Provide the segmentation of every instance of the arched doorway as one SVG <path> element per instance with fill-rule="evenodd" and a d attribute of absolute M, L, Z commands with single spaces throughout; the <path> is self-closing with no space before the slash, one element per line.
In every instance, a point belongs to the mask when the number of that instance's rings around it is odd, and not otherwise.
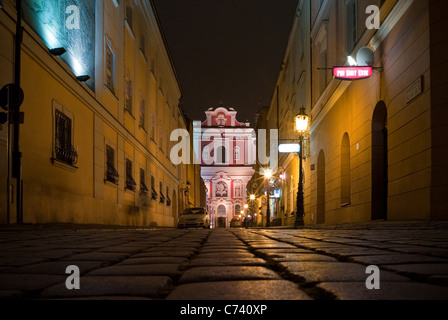
<path fill-rule="evenodd" d="M 345 133 L 342 140 L 341 147 L 341 197 L 340 195 L 341 201 L 341 206 L 345 206 L 351 204 L 351 168 L 350 163 L 351 159 L 350 152 L 350 139 L 348 133 Z"/>
<path fill-rule="evenodd" d="M 225 228 L 226 226 L 226 208 L 224 205 L 220 205 L 219 207 L 218 205 L 217 216 L 217 228 Z"/>
<path fill-rule="evenodd" d="M 317 209 L 316 224 L 325 224 L 325 193 L 326 193 L 325 188 L 325 157 L 324 152 L 325 151 L 321 150 L 318 157 L 317 168 Z"/>
<path fill-rule="evenodd" d="M 371 216 L 372 220 L 378 220 L 387 219 L 388 182 L 388 141 L 387 118 L 387 108 L 384 102 L 380 101 L 375 108 L 372 120 L 372 184 L 371 207 Z"/>

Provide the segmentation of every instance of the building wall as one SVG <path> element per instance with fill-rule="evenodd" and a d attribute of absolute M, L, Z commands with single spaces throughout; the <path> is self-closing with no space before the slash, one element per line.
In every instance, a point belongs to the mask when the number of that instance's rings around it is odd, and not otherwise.
<path fill-rule="evenodd" d="M 311 222 L 316 222 L 323 188 L 326 223 L 334 223 L 364 221 L 375 219 L 376 212 L 372 190 L 375 150 L 372 128 L 375 124 L 374 113 L 377 106 L 384 103 L 387 109 L 387 180 L 387 215 L 379 217 L 390 220 L 431 219 L 431 197 L 433 186 L 431 175 L 433 169 L 431 133 L 431 82 L 429 18 L 428 1 L 384 1 L 381 8 L 382 30 L 390 26 L 390 33 L 376 33 L 365 28 L 364 2 L 358 1 L 358 41 L 353 50 L 344 55 L 339 46 L 344 43 L 344 27 L 343 12 L 344 6 L 337 2 L 325 1 L 322 7 L 323 13 L 315 21 L 311 32 L 313 57 L 322 49 L 320 30 L 326 27 L 327 38 L 327 66 L 344 65 L 348 54 L 355 56 L 358 49 L 363 46 L 372 46 L 375 50 L 375 66 L 382 66 L 382 71 L 376 70 L 370 79 L 349 83 L 327 78 L 327 86 L 319 87 L 319 83 L 313 82 L 313 125 L 311 131 L 311 161 L 318 168 L 312 176 L 312 191 Z M 350 143 L 350 202 L 340 201 L 343 186 L 341 149 L 343 138 L 347 132 Z M 407 102 L 407 91 L 421 76 L 423 80 L 422 92 Z M 326 160 L 320 163 L 326 181 L 319 182 L 319 155 Z M 316 12 L 319 1 L 312 1 L 312 12 Z M 313 71 L 322 60 L 316 58 L 313 62 Z"/>
<path fill-rule="evenodd" d="M 298 140 L 291 120 L 302 106 L 311 117 L 310 144 L 305 146 L 304 172 L 305 176 L 305 224 L 357 222 L 381 219 L 394 220 L 446 219 L 446 204 L 442 196 L 446 193 L 447 162 L 446 135 L 446 81 L 442 71 L 446 65 L 446 58 L 443 53 L 447 43 L 444 28 L 447 22 L 440 1 L 408 1 L 404 0 L 353 1 L 313 0 L 309 2 L 300 1 L 282 66 L 268 111 L 260 114 L 259 127 L 263 129 L 279 129 L 279 137 L 289 142 Z M 273 181 L 281 185 L 283 192 L 274 216 L 283 218 L 283 224 L 293 224 L 296 205 L 298 178 L 298 159 L 296 155 L 280 154 L 278 170 Z M 349 82 L 333 79 L 331 67 L 348 65 L 347 56 L 355 57 L 359 49 L 366 46 L 371 47 L 375 52 L 375 71 L 369 79 Z M 367 29 L 365 21 L 371 15 L 365 12 L 368 5 L 377 5 L 380 9 L 380 30 Z M 261 179 L 259 175 L 251 180 L 251 186 Z M 354 16 L 350 16 L 350 7 L 354 10 Z"/>
<path fill-rule="evenodd" d="M 310 31 L 310 1 L 299 1 L 297 6 L 296 13 L 282 65 L 267 116 L 269 130 L 278 128 L 279 143 L 299 143 L 299 137 L 295 130 L 294 117 L 299 114 L 301 107 L 305 108 L 305 112 L 310 115 L 310 103 L 311 97 L 309 93 L 311 88 L 310 52 L 309 43 L 306 38 Z M 297 209 L 296 205 L 299 177 L 299 158 L 297 154 L 278 154 L 278 169 L 273 178 L 273 182 L 281 192 L 281 198 L 273 200 L 273 209 L 271 213 L 274 219 L 282 219 L 283 225 L 294 225 Z M 305 176 L 305 210 L 310 206 L 310 166 L 308 154 L 309 139 L 306 139 L 304 147 L 304 160 L 303 165 Z M 278 152 L 278 150 L 271 150 L 270 152 Z"/>
<path fill-rule="evenodd" d="M 446 96 L 448 80 L 447 80 L 444 72 L 447 68 L 447 59 L 446 50 L 448 46 L 448 39 L 447 28 L 448 20 L 446 17 L 446 5 L 441 1 L 437 1 L 429 0 L 429 7 L 430 44 L 431 110 L 431 140 L 432 148 L 431 152 L 432 166 L 431 177 L 432 181 L 431 200 L 431 218 L 435 219 L 446 218 L 446 212 L 448 212 L 448 206 L 445 197 L 448 192 L 448 182 L 446 178 L 448 174 L 448 162 L 447 158 L 448 150 L 448 137 L 446 133 L 448 129 L 448 107 L 447 109 L 448 100 Z"/>
<path fill-rule="evenodd" d="M 0 88 L 3 88 L 3 86 L 14 82 L 14 35 L 13 31 L 15 26 L 11 20 L 7 19 L 5 12 L 0 9 L 0 30 L 0 41 L 2 44 L 0 47 Z M 0 205 L 0 210 L 3 214 L 0 215 L 0 224 L 3 224 L 7 222 L 7 218 L 6 214 L 7 210 L 7 170 L 8 166 L 7 149 L 8 133 L 7 124 L 0 125 Z M 11 206 L 11 218 L 15 218 L 15 204 L 10 202 Z M 12 180 L 10 183 L 13 187 L 12 191 L 16 190 Z M 2 108 L 0 111 L 4 111 Z"/>
<path fill-rule="evenodd" d="M 161 33 L 159 29 L 157 18 L 150 2 L 134 0 L 122 1 L 97 0 L 94 25 L 95 43 L 92 49 L 95 54 L 95 70 L 90 81 L 83 83 L 76 80 L 76 65 L 49 54 L 49 42 L 36 26 L 40 24 L 30 13 L 24 16 L 25 31 L 22 52 L 22 87 L 25 93 L 25 100 L 22 107 L 26 121 L 21 127 L 20 145 L 23 156 L 23 183 L 24 223 L 45 223 L 56 222 L 151 226 L 175 226 L 181 201 L 179 187 L 186 182 L 186 166 L 174 166 L 170 160 L 170 147 L 169 134 L 176 128 L 187 129 L 185 120 L 178 107 L 181 91 Z M 59 109 L 72 118 L 72 144 L 78 155 L 78 163 L 70 165 L 55 160 L 55 109 Z M 14 32 L 14 7 L 12 2 L 6 2 L 6 11 L 1 11 L 0 35 L 11 45 L 2 50 L 2 63 L 11 66 L 12 36 Z M 106 145 L 114 149 L 115 167 L 119 175 L 118 183 L 106 182 L 107 160 Z M 113 52 L 113 86 L 108 81 L 106 63 L 108 50 Z M 132 162 L 131 175 L 136 184 L 135 191 L 126 182 L 126 158 Z M 12 75 L 1 73 L 1 84 L 7 83 Z M 126 6 L 132 6 L 132 17 L 127 10 Z M 3 207 L 0 215 L 4 222 L 5 212 Z M 140 170 L 144 170 L 144 180 L 140 179 Z M 143 193 L 145 184 L 149 193 Z M 2 166 L 2 175 L 6 172 Z M 2 181 L 2 188 L 7 184 Z"/>

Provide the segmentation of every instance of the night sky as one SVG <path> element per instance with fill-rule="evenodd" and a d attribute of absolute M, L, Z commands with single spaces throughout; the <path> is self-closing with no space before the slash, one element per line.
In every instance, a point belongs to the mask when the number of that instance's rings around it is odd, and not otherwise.
<path fill-rule="evenodd" d="M 184 109 L 188 117 L 193 120 L 205 120 L 204 111 L 211 107 L 223 106 L 235 108 L 238 112 L 238 121 L 249 120 L 253 126 L 255 113 L 263 107 L 269 106 L 285 52 L 298 0 L 154 0 L 155 5 L 169 49 L 177 72 L 184 97 L 183 102 Z"/>

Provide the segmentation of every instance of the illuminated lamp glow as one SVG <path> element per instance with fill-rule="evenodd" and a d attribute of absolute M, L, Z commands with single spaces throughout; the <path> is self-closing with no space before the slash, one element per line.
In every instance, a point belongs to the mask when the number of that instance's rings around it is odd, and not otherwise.
<path fill-rule="evenodd" d="M 77 59 L 71 55 L 70 54 L 70 58 L 67 59 L 67 62 L 71 67 L 73 71 L 77 77 L 82 76 L 88 74 L 88 73 L 81 64 L 78 59 Z"/>
<path fill-rule="evenodd" d="M 271 180 L 272 174 L 271 170 L 267 169 L 268 170 L 265 170 L 264 174 L 265 178 L 269 180 L 270 178 Z"/>
<path fill-rule="evenodd" d="M 350 81 L 357 80 L 366 79 L 372 76 L 373 74 L 373 67 L 369 66 L 365 67 L 355 67 L 357 66 L 349 67 L 346 66 L 342 67 L 334 67 L 333 70 L 333 74 L 334 78 L 341 80 L 345 80 Z"/>
<path fill-rule="evenodd" d="M 356 60 L 350 56 L 347 57 L 349 65 L 352 66 L 358 66 L 358 64 Z"/>
<path fill-rule="evenodd" d="M 39 34 L 42 34 L 42 37 L 48 48 L 56 48 L 63 47 L 60 42 L 55 36 L 51 29 L 47 27 L 42 27 L 41 33 Z"/>

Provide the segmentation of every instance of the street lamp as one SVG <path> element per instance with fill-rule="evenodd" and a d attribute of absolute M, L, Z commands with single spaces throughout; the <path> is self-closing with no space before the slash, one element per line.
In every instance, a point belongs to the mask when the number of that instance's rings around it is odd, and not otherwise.
<path fill-rule="evenodd" d="M 266 227 L 269 228 L 270 226 L 270 216 L 271 218 L 270 209 L 270 188 L 269 183 L 270 185 L 270 179 L 272 178 L 272 174 L 271 170 L 267 169 L 264 173 L 265 181 L 265 186 L 267 198 L 267 207 L 266 216 L 267 220 L 266 223 Z"/>
<path fill-rule="evenodd" d="M 297 197 L 297 211 L 296 218 L 294 226 L 296 228 L 304 225 L 304 197 L 303 174 L 303 147 L 304 135 L 309 132 L 310 124 L 310 117 L 305 113 L 305 109 L 302 107 L 299 114 L 295 118 L 296 130 L 299 134 L 299 143 L 300 147 L 299 154 L 299 158 L 300 162 L 299 167 L 299 179 Z"/>

